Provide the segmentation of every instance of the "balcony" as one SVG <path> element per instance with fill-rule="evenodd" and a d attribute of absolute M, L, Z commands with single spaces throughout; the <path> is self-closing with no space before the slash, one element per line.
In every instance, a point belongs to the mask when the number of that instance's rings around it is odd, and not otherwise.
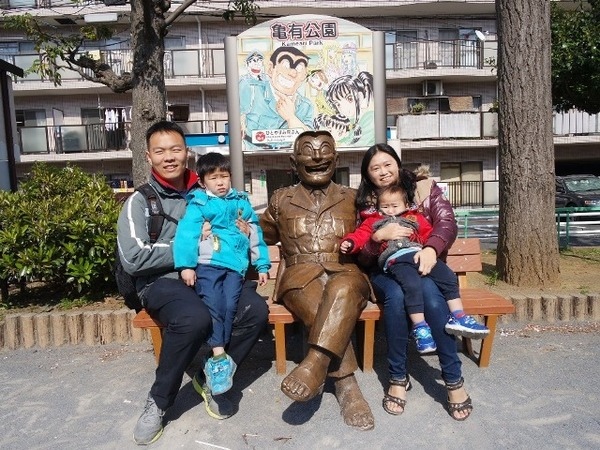
<path fill-rule="evenodd" d="M 497 113 L 484 112 L 438 113 L 406 114 L 398 115 L 397 119 L 396 138 L 402 140 L 431 140 L 454 139 L 492 139 L 498 137 Z M 583 136 L 600 134 L 600 114 L 591 115 L 581 111 L 574 110 L 564 113 L 553 113 L 553 135 L 558 136 Z"/>
<path fill-rule="evenodd" d="M 19 126 L 18 131 L 21 154 L 34 156 L 115 151 L 129 150 L 130 136 L 130 122 L 119 122 L 112 124 L 64 125 L 60 126 Z M 498 134 L 496 113 L 483 112 L 443 113 L 404 114 L 397 116 L 397 125 L 393 131 L 391 138 L 407 141 L 428 140 L 484 139 L 496 139 Z M 554 113 L 553 130 L 555 137 L 567 136 L 600 136 L 600 114 L 591 115 L 578 111 L 573 111 L 566 113 Z M 187 134 L 226 133 L 226 120 L 207 120 L 203 121 L 189 121 L 179 123 Z"/>
<path fill-rule="evenodd" d="M 487 75 L 492 76 L 493 65 L 497 57 L 497 51 L 498 45 L 497 41 L 487 41 L 456 39 L 456 40 L 399 42 L 386 44 L 386 69 L 390 71 L 413 70 L 421 69 L 434 71 L 436 69 L 485 69 Z M 432 72 L 431 76 L 435 76 Z"/>
<path fill-rule="evenodd" d="M 495 58 L 497 46 L 496 41 L 486 42 L 464 40 L 424 42 L 413 42 L 386 44 L 386 67 L 388 71 L 399 71 L 409 69 L 424 69 L 426 76 L 436 76 L 441 75 L 430 69 L 484 69 L 485 76 L 495 77 L 491 71 L 490 58 Z M 224 48 L 207 47 L 198 49 L 175 49 L 165 50 L 164 63 L 165 79 L 169 80 L 188 77 L 205 78 L 225 77 L 225 59 Z M 108 50 L 97 50 L 89 49 L 88 55 L 109 65 L 118 76 L 132 71 L 133 53 L 131 49 Z M 36 53 L 21 53 L 10 55 L 1 55 L 7 62 L 26 69 L 32 66 L 33 62 L 39 59 L 40 55 Z M 61 72 L 62 80 L 79 81 L 84 79 L 77 73 L 66 69 Z M 28 74 L 23 78 L 15 78 L 14 81 L 18 84 L 41 80 L 39 74 Z"/>
<path fill-rule="evenodd" d="M 19 145 L 21 150 L 20 154 L 34 160 L 44 159 L 44 155 L 52 155 L 50 159 L 56 159 L 56 155 L 64 155 L 64 159 L 70 159 L 75 154 L 84 154 L 97 152 L 128 151 L 131 138 L 131 125 L 128 121 L 109 124 L 99 123 L 95 124 L 79 125 L 44 126 L 18 126 Z M 190 121 L 180 124 L 186 134 L 220 132 L 224 132 L 226 121 L 216 121 Z M 130 153 L 119 155 L 113 154 L 114 157 L 129 157 Z"/>
<path fill-rule="evenodd" d="M 0 0 L 0 9 L 10 10 L 11 9 L 19 9 L 23 8 L 32 9 L 61 8 L 66 6 L 70 6 L 73 8 L 80 8 L 79 4 L 66 2 L 63 0 Z M 95 4 L 104 5 L 103 1 L 99 0 L 86 0 L 85 5 L 90 6 Z"/>
<path fill-rule="evenodd" d="M 201 49 L 179 49 L 165 50 L 164 63 L 165 79 L 171 79 L 191 77 L 206 78 L 225 77 L 225 63 L 224 48 L 203 48 Z M 133 54 L 132 50 L 123 49 L 121 50 L 88 50 L 88 54 L 93 58 L 101 61 L 111 66 L 116 75 L 132 72 Z M 36 53 L 22 53 L 17 55 L 1 55 L 7 62 L 26 69 L 32 66 L 33 62 L 39 59 L 40 55 Z M 84 79 L 76 72 L 65 69 L 60 72 L 63 80 L 80 81 Z M 14 81 L 18 84 L 34 81 L 40 82 L 42 78 L 37 74 L 28 73 L 23 79 L 15 77 Z M 51 84 L 48 80 L 44 81 Z"/>

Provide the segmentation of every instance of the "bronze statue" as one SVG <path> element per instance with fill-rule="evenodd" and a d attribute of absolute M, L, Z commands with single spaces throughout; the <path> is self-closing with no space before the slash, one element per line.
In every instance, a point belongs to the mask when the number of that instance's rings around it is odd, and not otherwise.
<path fill-rule="evenodd" d="M 335 392 L 345 421 L 350 426 L 364 430 L 372 429 L 375 425 L 373 415 L 361 392 L 354 374 L 358 367 L 351 341 L 351 336 L 357 320 L 368 301 L 371 291 L 367 279 L 350 257 L 339 253 L 340 239 L 356 225 L 355 190 L 332 182 L 338 159 L 333 137 L 328 131 L 306 131 L 297 137 L 290 163 L 301 181 L 298 185 L 278 189 L 272 196 L 267 209 L 259 221 L 267 244 L 281 242 L 285 271 L 277 286 L 276 297 L 307 327 L 309 350 L 303 361 L 284 378 L 280 389 L 294 401 L 308 401 L 321 392 L 327 375 L 334 379 Z"/>

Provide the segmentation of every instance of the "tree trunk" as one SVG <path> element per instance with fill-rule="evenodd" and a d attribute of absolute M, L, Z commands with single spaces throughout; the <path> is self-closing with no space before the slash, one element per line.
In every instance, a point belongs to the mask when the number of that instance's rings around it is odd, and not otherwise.
<path fill-rule="evenodd" d="M 498 74 L 499 114 L 499 185 L 500 203 L 499 234 L 497 252 L 497 268 L 501 279 L 509 284 L 519 286 L 546 286 L 557 282 L 559 274 L 558 244 L 555 221 L 555 178 L 552 124 L 550 3 L 546 0 L 496 0 L 499 33 Z"/>
<path fill-rule="evenodd" d="M 146 157 L 145 132 L 153 124 L 166 117 L 166 91 L 164 79 L 164 37 L 166 33 L 164 14 L 169 4 L 160 0 L 131 0 L 131 41 L 133 52 L 132 122 L 131 127 L 132 141 L 130 147 L 132 151 L 132 168 L 134 185 L 138 186 L 148 180 L 149 166 Z"/>

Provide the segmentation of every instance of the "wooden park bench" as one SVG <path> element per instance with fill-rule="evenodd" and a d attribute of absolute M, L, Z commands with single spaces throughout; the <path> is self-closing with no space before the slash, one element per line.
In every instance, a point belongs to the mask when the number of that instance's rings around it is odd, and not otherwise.
<path fill-rule="evenodd" d="M 450 250 L 447 261 L 448 265 L 458 276 L 464 309 L 467 314 L 482 316 L 486 325 L 490 330 L 490 335 L 481 341 L 478 356 L 473 349 L 472 340 L 468 338 L 463 338 L 463 349 L 478 363 L 479 367 L 487 367 L 490 362 L 492 348 L 498 319 L 501 315 L 515 313 L 515 308 L 512 302 L 497 294 L 485 289 L 467 287 L 467 273 L 480 272 L 482 268 L 480 240 L 476 238 L 457 239 Z M 363 371 L 372 371 L 373 367 L 376 322 L 382 317 L 382 306 L 369 302 L 359 318 L 357 342 L 362 353 L 362 363 Z M 269 323 L 274 326 L 275 353 L 275 366 L 278 374 L 286 374 L 286 325 L 296 322 L 295 318 L 284 305 L 272 302 L 272 295 L 267 300 L 269 307 Z M 161 326 L 143 310 L 134 317 L 133 326 L 139 328 L 148 328 L 151 333 L 155 355 L 158 360 L 162 343 Z M 269 274 L 271 280 L 276 280 L 276 274 L 282 275 L 284 271 L 280 261 L 280 254 L 278 246 L 269 246 L 272 267 Z"/>

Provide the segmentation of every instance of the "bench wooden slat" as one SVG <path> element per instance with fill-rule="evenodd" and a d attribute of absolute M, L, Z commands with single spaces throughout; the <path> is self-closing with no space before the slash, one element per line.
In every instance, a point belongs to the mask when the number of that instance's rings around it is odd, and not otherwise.
<path fill-rule="evenodd" d="M 464 309 L 467 314 L 483 316 L 486 325 L 490 330 L 489 336 L 482 341 L 478 357 L 475 356 L 471 339 L 463 338 L 463 347 L 471 357 L 475 359 L 480 367 L 487 367 L 490 361 L 497 320 L 500 315 L 515 313 L 515 307 L 510 301 L 497 294 L 485 289 L 467 287 L 467 273 L 482 271 L 480 239 L 473 238 L 457 239 L 449 251 L 448 265 L 458 275 Z M 269 308 L 269 323 L 274 325 L 275 354 L 277 374 L 286 374 L 286 336 L 285 325 L 296 322 L 295 318 L 284 305 L 272 302 L 274 294 L 267 300 Z M 373 367 L 375 324 L 382 317 L 382 305 L 369 302 L 360 316 L 357 330 L 361 331 L 358 340 L 362 353 L 363 371 L 371 371 Z M 155 356 L 158 361 L 162 344 L 161 325 L 153 319 L 143 310 L 137 314 L 133 320 L 133 327 L 150 329 L 154 347 Z M 281 260 L 279 246 L 268 246 L 272 265 L 269 275 L 269 282 L 275 290 Z M 256 279 L 257 273 L 249 271 L 249 279 Z"/>

